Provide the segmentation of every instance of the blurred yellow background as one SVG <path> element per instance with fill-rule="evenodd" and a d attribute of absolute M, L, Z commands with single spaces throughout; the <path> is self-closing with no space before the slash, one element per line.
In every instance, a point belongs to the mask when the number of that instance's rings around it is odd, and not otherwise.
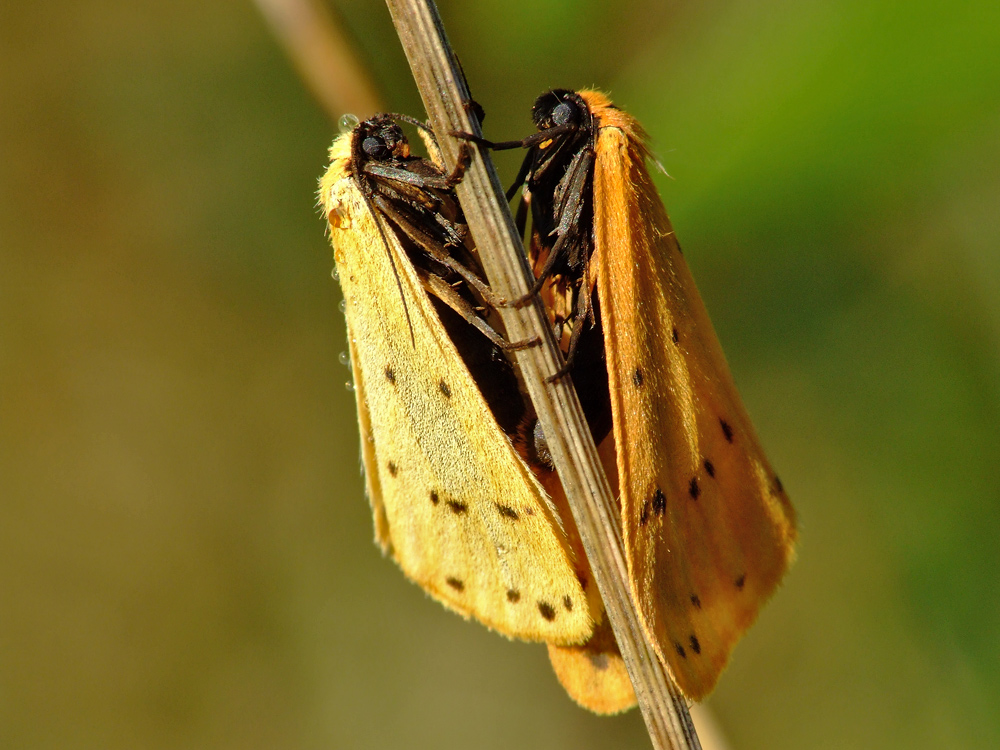
<path fill-rule="evenodd" d="M 335 127 L 314 103 L 252 3 L 53 2 L 4 4 L 0 25 L 0 746 L 14 748 L 614 748 L 647 746 L 639 715 L 599 719 L 573 706 L 551 674 L 543 647 L 506 641 L 432 603 L 376 550 L 363 488 L 339 294 L 314 192 Z M 599 86 L 644 123 L 669 174 L 660 187 L 751 413 L 801 518 L 800 561 L 742 645 L 709 704 L 734 748 L 1000 747 L 1000 126 L 1000 7 L 994 2 L 638 2 L 450 1 L 440 9 L 493 138 L 515 138 L 530 132 L 529 105 L 545 88 Z M 391 110 L 423 114 L 384 6 L 371 0 L 341 0 L 336 6 Z M 518 155 L 500 156 L 505 183 L 516 171 Z"/>

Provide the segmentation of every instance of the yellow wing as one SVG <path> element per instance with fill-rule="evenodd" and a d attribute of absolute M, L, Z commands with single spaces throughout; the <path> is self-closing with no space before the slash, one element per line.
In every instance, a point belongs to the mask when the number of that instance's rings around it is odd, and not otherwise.
<path fill-rule="evenodd" d="M 392 232 L 386 227 L 387 248 L 349 170 L 350 134 L 340 137 L 331 148 L 331 166 L 321 182 L 320 198 L 329 220 L 338 273 L 344 294 L 369 498 L 373 508 L 378 541 L 410 577 L 441 603 L 510 637 L 564 644 L 581 643 L 592 634 L 593 622 L 570 548 L 553 506 L 496 421 L 424 292 L 414 269 Z"/>
<path fill-rule="evenodd" d="M 776 587 L 791 561 L 796 534 L 793 510 L 762 449 L 736 389 L 718 341 L 655 188 L 645 168 L 641 132 L 633 119 L 614 108 L 602 109 L 594 179 L 595 253 L 593 260 L 604 330 L 625 539 L 631 585 L 645 628 L 685 694 L 698 701 L 712 690 L 736 643 Z"/>

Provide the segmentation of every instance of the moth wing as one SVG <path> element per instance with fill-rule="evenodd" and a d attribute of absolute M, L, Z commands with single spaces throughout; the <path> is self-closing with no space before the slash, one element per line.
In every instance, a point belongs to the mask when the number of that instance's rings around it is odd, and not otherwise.
<path fill-rule="evenodd" d="M 447 334 L 393 232 L 385 230 L 389 248 L 382 241 L 374 218 L 348 170 L 349 143 L 345 136 L 331 148 L 332 165 L 321 183 L 321 198 L 330 222 L 336 262 L 345 299 L 361 426 L 364 431 L 362 449 L 378 538 L 410 578 L 448 607 L 510 637 L 564 644 L 582 643 L 592 633 L 593 623 L 572 555 L 554 508 L 499 426 Z"/>
<path fill-rule="evenodd" d="M 548 653 L 551 665 L 560 683 L 575 702 L 593 712 L 605 715 L 621 713 L 637 706 L 637 700 L 633 687 L 608 619 L 605 614 L 603 618 L 595 627 L 594 634 L 584 644 L 577 646 L 560 646 L 548 644 Z"/>
<path fill-rule="evenodd" d="M 644 147 L 622 112 L 613 114 L 627 126 L 601 128 L 594 173 L 595 270 L 604 331 L 620 483 L 624 536 L 631 586 L 648 634 L 684 693 L 697 701 L 711 692 L 734 646 L 776 588 L 791 561 L 796 533 L 793 509 L 765 455 L 737 391 L 712 326 L 657 193 L 644 164 Z"/>

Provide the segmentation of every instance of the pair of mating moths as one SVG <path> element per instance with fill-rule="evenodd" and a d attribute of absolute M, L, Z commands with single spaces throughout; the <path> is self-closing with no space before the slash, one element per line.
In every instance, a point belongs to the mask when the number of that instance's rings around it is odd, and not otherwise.
<path fill-rule="evenodd" d="M 463 167 L 446 174 L 432 138 L 421 128 L 433 161 L 414 157 L 393 117 L 382 115 L 355 126 L 334 142 L 320 191 L 344 298 L 367 484 L 379 543 L 413 580 L 444 605 L 510 637 L 547 643 L 557 676 L 575 700 L 600 714 L 633 707 L 635 698 L 560 485 L 545 456 L 544 442 L 505 349 L 501 323 L 453 190 Z M 632 596 L 646 632 L 684 694 L 697 701 L 711 692 L 735 645 L 775 589 L 791 561 L 796 534 L 793 510 L 757 439 L 666 214 L 645 167 L 645 137 L 638 123 L 597 92 L 555 90 L 539 97 L 532 112 L 538 132 L 521 141 L 486 145 L 529 149 L 514 189 L 524 184 L 517 219 L 523 233 L 529 210 L 532 218 L 529 257 L 538 278 L 532 293 L 540 294 L 558 335 L 609 479 L 618 494 Z"/>

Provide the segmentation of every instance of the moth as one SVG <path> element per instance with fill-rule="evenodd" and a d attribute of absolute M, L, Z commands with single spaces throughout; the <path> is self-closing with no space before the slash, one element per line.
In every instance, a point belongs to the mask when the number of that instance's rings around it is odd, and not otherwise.
<path fill-rule="evenodd" d="M 532 294 L 541 294 L 566 356 L 566 369 L 574 380 L 612 484 L 618 488 L 631 592 L 645 631 L 683 693 L 700 701 L 713 689 L 735 646 L 779 583 L 793 559 L 796 536 L 795 514 L 781 483 L 767 459 L 732 378 L 726 360 L 663 205 L 646 168 L 646 136 L 637 122 L 596 91 L 553 90 L 537 98 L 532 113 L 537 132 L 522 140 L 497 143 L 468 138 L 495 149 L 523 147 L 528 150 L 508 199 L 524 184 L 516 219 L 523 233 L 530 210 L 532 225 L 529 257 L 537 274 Z M 604 686 L 607 665 L 621 659 L 613 640 L 600 644 L 593 639 L 582 647 L 550 645 L 550 656 L 566 688 L 576 685 L 579 702 L 626 706 L 627 696 L 614 698 L 617 682 Z M 610 434 L 602 416 L 610 407 Z"/>
<path fill-rule="evenodd" d="M 437 162 L 413 156 L 395 115 L 381 115 L 359 124 L 335 140 L 330 150 L 330 165 L 320 182 L 319 199 L 328 222 L 338 276 L 343 292 L 368 498 L 372 506 L 377 542 L 408 576 L 442 604 L 509 637 L 564 645 L 584 643 L 594 633 L 593 604 L 584 588 L 586 563 L 577 557 L 555 505 L 511 441 L 526 411 L 512 367 L 496 352 L 506 344 L 488 319 L 490 295 L 452 188 L 462 171 L 462 161 L 449 174 L 443 170 L 435 143 L 425 137 Z"/>

